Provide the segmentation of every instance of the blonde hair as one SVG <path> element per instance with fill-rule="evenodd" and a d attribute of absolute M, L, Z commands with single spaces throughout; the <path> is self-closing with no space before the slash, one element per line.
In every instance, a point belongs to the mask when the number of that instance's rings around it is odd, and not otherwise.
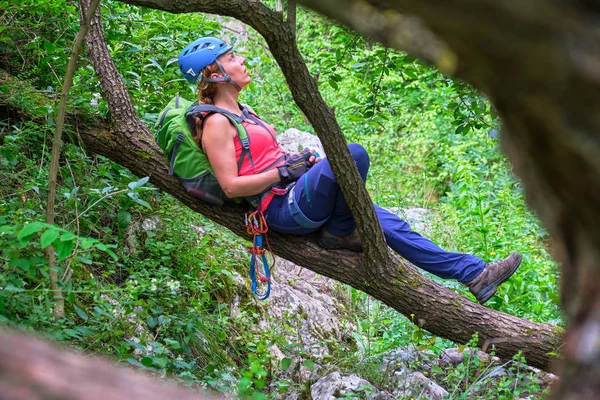
<path fill-rule="evenodd" d="M 197 87 L 199 104 L 205 104 L 214 105 L 214 96 L 216 95 L 218 86 L 216 82 L 206 82 L 200 80 Z M 197 135 L 193 138 L 201 149 L 202 149 L 203 120 L 196 117 L 195 123 Z M 213 73 L 219 73 L 221 72 L 216 63 L 212 63 L 203 69 L 201 75 L 204 78 L 210 78 Z"/>

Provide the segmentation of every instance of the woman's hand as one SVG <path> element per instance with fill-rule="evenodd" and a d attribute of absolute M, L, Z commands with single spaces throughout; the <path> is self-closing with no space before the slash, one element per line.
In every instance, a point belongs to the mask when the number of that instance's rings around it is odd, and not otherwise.
<path fill-rule="evenodd" d="M 315 151 L 305 148 L 301 153 L 288 153 L 285 164 L 277 167 L 280 179 L 282 183 L 288 183 L 296 181 L 318 162 L 322 160 L 314 155 Z"/>
<path fill-rule="evenodd" d="M 312 154 L 308 159 L 306 159 L 307 162 L 309 166 L 308 169 L 309 169 L 315 164 L 321 161 L 322 159 L 316 151 L 315 149 L 310 149 L 306 148 L 301 152 L 293 152 L 287 153 L 290 157 L 299 156 L 305 154 L 308 152 Z"/>

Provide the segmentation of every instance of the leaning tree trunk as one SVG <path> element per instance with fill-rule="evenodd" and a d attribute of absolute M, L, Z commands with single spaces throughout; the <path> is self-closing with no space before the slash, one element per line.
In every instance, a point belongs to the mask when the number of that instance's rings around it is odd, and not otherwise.
<path fill-rule="evenodd" d="M 439 336 L 461 343 L 468 342 L 477 331 L 482 344 L 493 339 L 497 355 L 508 358 L 523 349 L 529 364 L 548 369 L 551 354 L 557 351 L 561 341 L 561 329 L 548 324 L 537 324 L 483 307 L 424 277 L 412 266 L 384 247 L 385 255 L 391 262 L 373 265 L 365 255 L 342 251 L 326 251 L 320 248 L 312 236 L 297 237 L 271 233 L 270 240 L 275 253 L 300 265 L 366 292 L 407 316 L 414 315 L 414 321 L 421 327 Z M 109 104 L 113 124 L 103 121 L 75 121 L 86 147 L 95 153 L 101 154 L 128 168 L 138 176 L 150 175 L 152 183 L 162 190 L 169 192 L 188 206 L 230 229 L 241 236 L 246 236 L 241 209 L 231 204 L 218 209 L 198 201 L 185 193 L 180 184 L 168 174 L 168 169 L 161 152 L 152 141 L 152 135 L 147 128 L 136 116 L 123 84 L 109 55 L 102 29 L 99 14 L 92 23 L 87 42 L 87 51 L 93 62 Z M 306 67 L 300 58 L 292 54 L 289 58 L 302 65 L 290 64 L 300 78 L 288 78 L 292 84 L 305 84 L 311 77 L 299 70 Z M 262 19 L 260 12 L 253 20 L 258 24 L 285 24 L 279 17 L 268 14 L 274 20 Z M 270 44 L 280 57 L 297 49 L 292 41 L 292 50 L 279 43 Z M 246 2 L 250 5 L 264 7 L 255 11 L 268 10 L 259 2 Z M 283 64 L 287 76 L 290 72 L 285 69 L 288 64 Z M 326 107 L 318 103 L 314 107 Z M 276 42 L 279 37 L 270 37 Z"/>

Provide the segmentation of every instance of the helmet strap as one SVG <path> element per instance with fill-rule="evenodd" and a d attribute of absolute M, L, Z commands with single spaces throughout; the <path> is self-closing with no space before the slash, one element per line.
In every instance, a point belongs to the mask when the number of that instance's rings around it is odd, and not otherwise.
<path fill-rule="evenodd" d="M 215 61 L 220 71 L 223 75 L 223 77 L 217 78 L 205 78 L 201 76 L 201 81 L 208 82 L 225 82 L 229 83 L 234 86 L 237 90 L 238 92 L 241 91 L 241 87 L 226 73 L 220 61 L 216 60 Z"/>

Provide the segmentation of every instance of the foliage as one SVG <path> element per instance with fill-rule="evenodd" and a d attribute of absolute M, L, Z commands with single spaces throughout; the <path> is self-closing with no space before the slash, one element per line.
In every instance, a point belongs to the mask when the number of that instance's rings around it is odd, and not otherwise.
<path fill-rule="evenodd" d="M 302 360 L 305 368 L 315 368 L 307 351 L 285 341 L 274 332 L 258 330 L 255 325 L 265 317 L 250 299 L 242 299 L 234 319 L 229 305 L 239 281 L 236 271 L 245 276 L 245 256 L 242 241 L 178 204 L 172 197 L 158 192 L 125 169 L 101 157 L 88 155 L 77 144 L 76 132 L 67 132 L 73 139 L 63 147 L 55 227 L 42 224 L 47 192 L 50 137 L 55 109 L 43 106 L 33 86 L 52 99 L 57 99 L 78 19 L 75 3 L 63 0 L 56 2 L 21 0 L 0 2 L 4 10 L 0 32 L 0 66 L 27 86 L 0 76 L 0 105 L 30 111 L 33 122 L 0 121 L 0 321 L 44 333 L 87 350 L 101 351 L 127 363 L 188 384 L 254 398 L 296 390 L 298 385 L 282 374 L 301 366 L 289 357 L 274 363 L 269 350 L 273 343 Z M 490 262 L 517 250 L 525 255 L 523 265 L 488 303 L 492 308 L 536 321 L 562 324 L 558 305 L 556 265 L 551 259 L 548 235 L 524 203 L 523 190 L 498 149 L 499 122 L 486 99 L 472 89 L 399 52 L 387 50 L 310 12 L 298 11 L 298 43 L 313 75 L 318 75 L 322 94 L 337 116 L 348 140 L 362 143 L 372 156 L 368 188 L 375 201 L 384 207 L 427 207 L 434 213 L 426 234 L 446 249 L 476 254 Z M 180 49 L 198 36 L 212 34 L 232 39 L 237 36 L 221 28 L 222 21 L 202 14 L 172 15 L 105 0 L 102 9 L 108 46 L 140 116 L 151 125 L 166 102 L 178 93 L 192 99 L 188 83 L 181 78 L 175 62 Z M 356 326 L 352 346 L 326 342 L 338 366 L 371 374 L 378 354 L 410 345 L 437 353 L 452 344 L 428 334 L 397 313 L 352 288 L 340 287 L 350 300 L 348 322 Z M 295 105 L 280 70 L 260 37 L 250 31 L 247 38 L 239 36 L 236 50 L 245 56 L 254 80 L 242 98 L 280 131 L 293 127 L 310 131 L 310 125 Z M 82 56 L 71 95 L 70 108 L 105 117 L 108 110 L 90 62 Z M 484 379 L 487 365 L 474 358 L 464 366 L 446 373 L 453 398 L 470 398 L 492 383 Z M 66 308 L 65 318 L 56 322 L 52 318 L 47 266 L 42 250 L 51 244 L 57 252 Z M 523 384 L 516 369 L 517 380 L 495 381 L 493 392 L 499 399 L 540 393 L 533 385 Z M 467 295 L 465 289 L 448 281 L 443 283 Z M 519 368 L 521 356 L 505 367 Z M 386 385 L 380 374 L 371 380 Z"/>

